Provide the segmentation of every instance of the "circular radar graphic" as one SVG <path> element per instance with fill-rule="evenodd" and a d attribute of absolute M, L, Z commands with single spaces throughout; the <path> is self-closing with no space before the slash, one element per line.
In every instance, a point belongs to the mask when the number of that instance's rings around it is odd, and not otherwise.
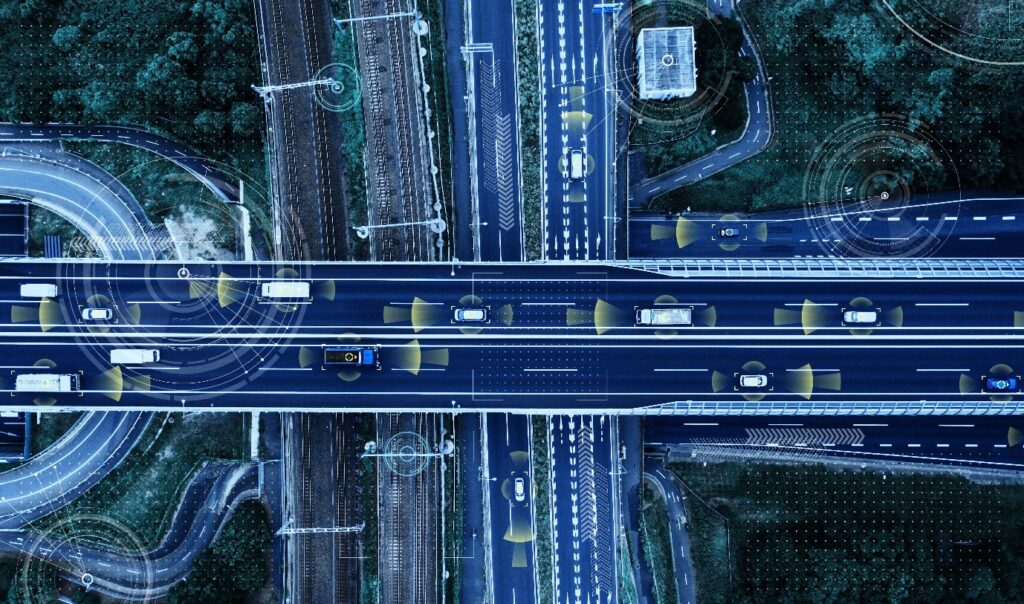
<path fill-rule="evenodd" d="M 110 573 L 116 568 L 119 579 L 127 590 L 145 596 L 153 588 L 156 572 L 142 539 L 124 523 L 106 514 L 84 512 L 67 516 L 34 535 L 25 552 L 19 574 L 23 592 L 30 602 L 48 602 L 60 588 L 62 577 L 88 590 L 97 586 L 97 574 Z"/>
<path fill-rule="evenodd" d="M 401 432 L 388 439 L 385 444 L 382 453 L 386 464 L 391 471 L 401 476 L 415 476 L 425 469 L 430 459 L 430 449 L 426 440 L 420 435 L 413 432 Z"/>
<path fill-rule="evenodd" d="M 880 0 L 887 12 L 899 25 L 933 49 L 959 59 L 992 66 L 1024 66 L 1024 7 L 1012 0 Z"/>
<path fill-rule="evenodd" d="M 314 87 L 314 93 L 317 103 L 327 110 L 334 112 L 344 112 L 352 109 L 361 101 L 361 79 L 357 70 L 351 66 L 339 63 L 332 63 L 321 68 L 313 80 L 321 83 Z"/>
<path fill-rule="evenodd" d="M 734 82 L 741 76 L 732 68 L 704 70 L 697 66 L 696 90 L 691 96 L 659 100 L 641 99 L 637 58 L 629 36 L 620 36 L 616 48 L 615 65 L 620 74 L 615 88 L 619 107 L 631 116 L 633 123 L 632 128 L 643 132 L 642 139 L 647 145 L 681 139 L 691 134 L 725 107 Z M 687 45 L 658 47 L 651 49 L 655 54 L 652 60 L 658 71 L 672 72 L 681 69 L 687 72 L 692 61 L 700 59 L 701 65 L 729 66 L 736 49 L 730 47 L 737 33 L 729 30 L 732 22 L 726 23 L 718 16 L 708 11 L 706 3 L 695 0 L 680 0 L 671 3 L 635 2 L 624 6 L 617 14 L 615 28 L 620 31 L 637 31 L 662 28 L 667 24 L 693 24 L 699 50 L 696 59 Z M 654 74 L 652 80 L 660 80 L 663 76 Z"/>
<path fill-rule="evenodd" d="M 934 254 L 950 236 L 955 226 L 961 199 L 959 178 L 951 157 L 934 137 L 921 127 L 911 128 L 904 117 L 884 115 L 855 120 L 843 126 L 817 149 L 806 172 L 802 192 L 803 208 L 814 237 L 829 256 L 871 258 L 922 257 Z"/>

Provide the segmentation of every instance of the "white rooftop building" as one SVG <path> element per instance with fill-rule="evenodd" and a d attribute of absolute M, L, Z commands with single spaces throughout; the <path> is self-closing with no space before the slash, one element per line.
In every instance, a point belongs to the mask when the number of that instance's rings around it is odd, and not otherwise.
<path fill-rule="evenodd" d="M 692 96 L 696 90 L 695 40 L 693 27 L 667 27 L 642 29 L 637 42 L 638 77 L 640 98 L 646 100 L 662 100 Z"/>

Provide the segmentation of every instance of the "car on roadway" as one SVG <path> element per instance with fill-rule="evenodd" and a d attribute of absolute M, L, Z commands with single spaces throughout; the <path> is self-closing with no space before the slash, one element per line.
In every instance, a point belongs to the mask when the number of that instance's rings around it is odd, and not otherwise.
<path fill-rule="evenodd" d="M 515 501 L 520 502 L 525 501 L 525 479 L 522 477 L 517 477 L 514 481 L 514 495 Z"/>
<path fill-rule="evenodd" d="M 1012 376 L 1006 376 L 1004 377 L 987 377 L 984 382 L 984 389 L 986 392 L 1005 393 L 1020 392 L 1020 378 Z"/>
<path fill-rule="evenodd" d="M 581 180 L 584 176 L 584 158 L 582 150 L 573 150 L 570 154 L 569 170 L 570 180 Z"/>
<path fill-rule="evenodd" d="M 843 315 L 843 321 L 844 325 L 877 325 L 879 322 L 879 312 L 876 310 L 844 310 Z"/>
<path fill-rule="evenodd" d="M 329 346 L 324 349 L 324 366 L 345 366 L 355 368 L 373 368 L 380 369 L 380 346 Z"/>
<path fill-rule="evenodd" d="M 735 227 L 722 227 L 718 229 L 718 237 L 725 239 L 737 238 L 740 234 L 740 229 Z"/>
<path fill-rule="evenodd" d="M 83 308 L 81 315 L 83 320 L 110 320 L 112 317 L 112 310 L 107 308 Z"/>
<path fill-rule="evenodd" d="M 761 374 L 748 374 L 739 376 L 739 387 L 748 389 L 763 388 L 768 385 L 768 376 Z"/>
<path fill-rule="evenodd" d="M 487 323 L 489 319 L 488 307 L 453 307 L 453 321 L 457 323 Z"/>

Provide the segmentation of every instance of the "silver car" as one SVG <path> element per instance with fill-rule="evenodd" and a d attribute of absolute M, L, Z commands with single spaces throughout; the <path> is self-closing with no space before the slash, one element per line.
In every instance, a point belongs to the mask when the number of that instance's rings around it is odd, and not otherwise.
<path fill-rule="evenodd" d="M 84 308 L 81 315 L 83 320 L 110 320 L 112 317 L 112 310 L 107 308 Z"/>
<path fill-rule="evenodd" d="M 768 376 L 761 374 L 752 374 L 750 375 L 741 375 L 739 379 L 739 386 L 742 388 L 762 388 L 768 385 Z"/>
<path fill-rule="evenodd" d="M 873 325 L 878 323 L 878 312 L 874 310 L 846 310 L 843 314 L 843 321 L 845 324 L 856 325 Z"/>

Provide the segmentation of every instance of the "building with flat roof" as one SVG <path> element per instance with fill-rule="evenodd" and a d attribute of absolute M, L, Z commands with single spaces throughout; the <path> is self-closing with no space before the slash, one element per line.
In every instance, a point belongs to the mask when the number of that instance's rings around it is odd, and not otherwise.
<path fill-rule="evenodd" d="M 639 95 L 642 100 L 665 100 L 692 96 L 696 91 L 696 72 L 694 27 L 681 27 L 649 28 L 641 30 L 637 43 L 637 50 Z"/>

